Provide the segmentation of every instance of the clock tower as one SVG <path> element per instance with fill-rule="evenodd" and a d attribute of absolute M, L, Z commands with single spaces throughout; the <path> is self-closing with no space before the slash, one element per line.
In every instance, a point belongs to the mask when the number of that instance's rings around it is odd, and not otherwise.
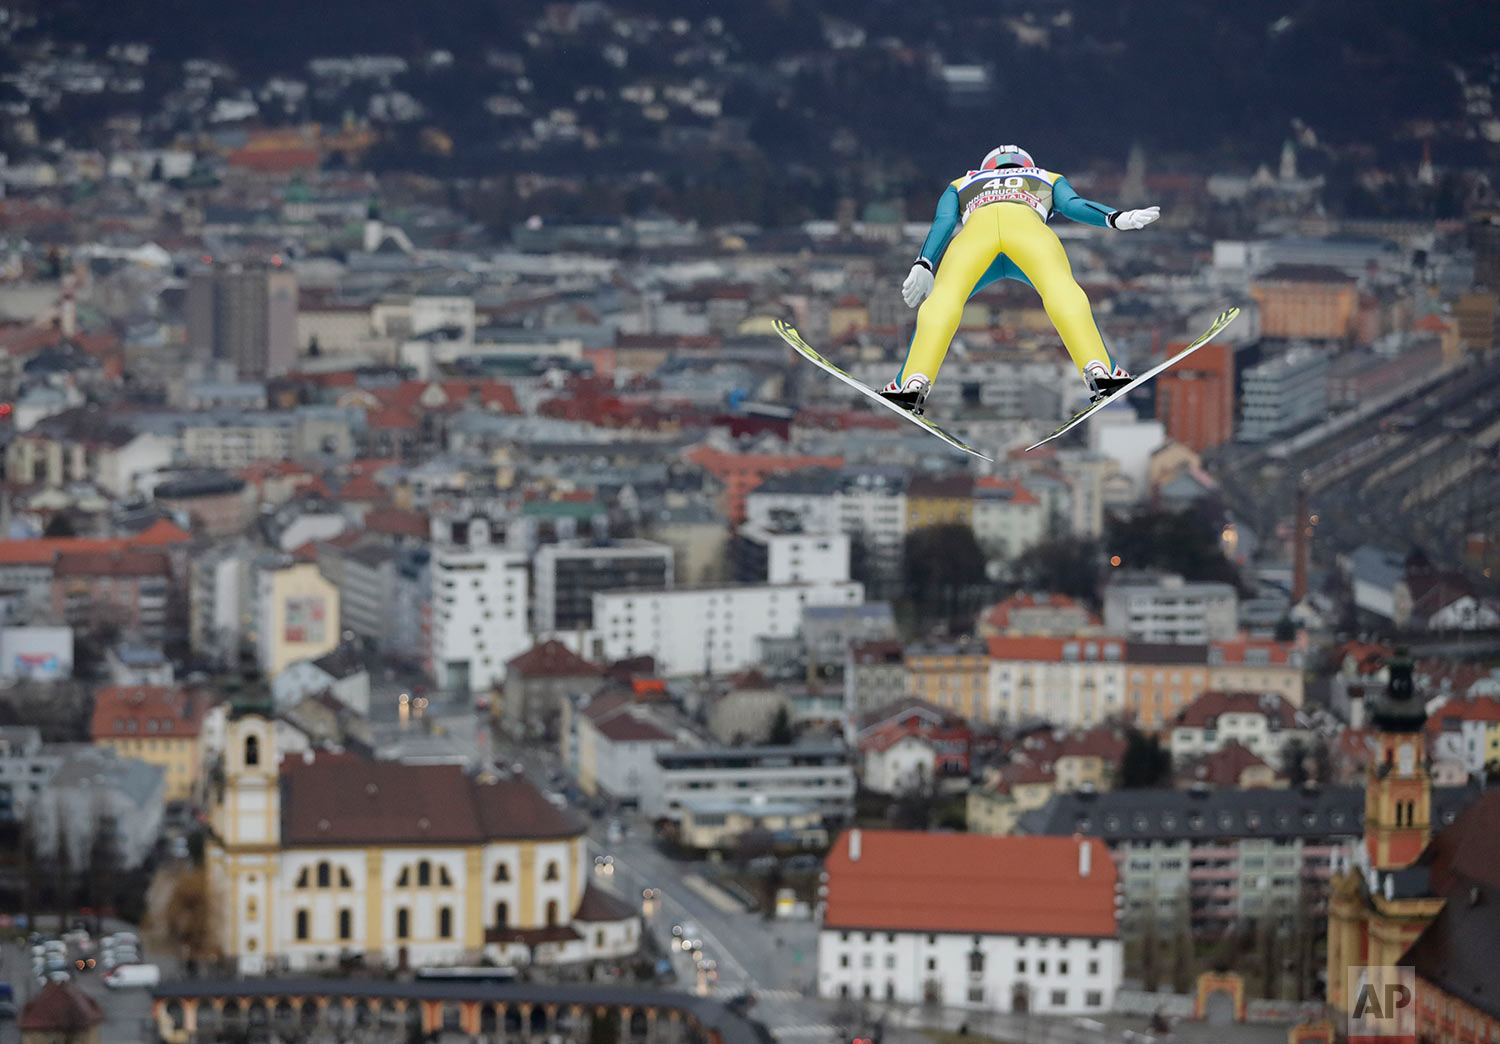
<path fill-rule="evenodd" d="M 1389 664 L 1389 682 L 1371 713 L 1373 757 L 1366 779 L 1364 839 L 1346 864 L 1336 865 L 1331 879 L 1328 928 L 1327 1001 L 1332 1008 L 1347 1015 L 1349 1009 L 1347 974 L 1349 967 L 1393 965 L 1440 910 L 1445 900 L 1432 894 L 1425 865 L 1417 863 L 1431 838 L 1431 784 L 1422 729 L 1426 721 L 1425 707 L 1413 688 L 1413 663 L 1400 651 Z"/>

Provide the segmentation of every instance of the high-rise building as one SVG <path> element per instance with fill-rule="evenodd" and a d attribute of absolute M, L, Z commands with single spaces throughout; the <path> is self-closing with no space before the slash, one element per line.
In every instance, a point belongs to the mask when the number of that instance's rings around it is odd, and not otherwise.
<path fill-rule="evenodd" d="M 1330 361 L 1327 355 L 1308 346 L 1299 346 L 1245 371 L 1242 413 L 1238 439 L 1248 442 L 1265 441 L 1277 435 L 1289 433 L 1321 419 L 1326 412 L 1327 392 L 1327 377 Z"/>
<path fill-rule="evenodd" d="M 537 634 L 593 628 L 593 592 L 621 589 L 665 589 L 673 585 L 674 552 L 670 546 L 640 539 L 625 539 L 606 542 L 575 540 L 545 545 L 538 549 L 533 561 L 534 607 L 534 627 Z"/>
<path fill-rule="evenodd" d="M 277 267 L 253 267 L 234 265 L 217 265 L 190 274 L 186 302 L 188 346 L 194 358 L 201 361 L 227 360 L 241 377 L 262 378 L 287 372 L 295 361 L 297 342 L 297 282 L 292 271 Z"/>
<path fill-rule="evenodd" d="M 433 671 L 440 689 L 458 692 L 483 692 L 504 681 L 508 662 L 531 646 L 527 620 L 528 584 L 525 553 L 505 547 L 503 533 L 484 518 L 448 518 L 433 520 L 434 545 L 431 563 L 431 655 Z"/>
<path fill-rule="evenodd" d="M 1228 441 L 1234 432 L 1234 353 L 1230 344 L 1210 343 L 1157 378 L 1156 417 L 1165 425 L 1167 437 L 1201 453 Z M 1186 344 L 1173 344 L 1168 347 L 1168 357 L 1182 349 Z"/>

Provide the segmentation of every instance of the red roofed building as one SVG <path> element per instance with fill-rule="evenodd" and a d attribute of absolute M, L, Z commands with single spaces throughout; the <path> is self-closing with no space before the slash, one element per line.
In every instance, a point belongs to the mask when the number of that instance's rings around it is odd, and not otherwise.
<path fill-rule="evenodd" d="M 597 687 L 603 675 L 602 668 L 577 655 L 560 641 L 549 640 L 537 644 L 509 661 L 503 687 L 503 699 L 492 706 L 499 706 L 504 727 L 514 736 L 556 740 L 559 734 L 561 707 L 571 696 Z"/>
<path fill-rule="evenodd" d="M 23 1044 L 96 1044 L 100 1040 L 98 1026 L 104 1021 L 104 1013 L 99 1004 L 85 992 L 68 981 L 60 982 L 48 981 L 22 1008 L 18 1026 Z"/>
<path fill-rule="evenodd" d="M 133 758 L 162 767 L 165 774 L 164 796 L 167 801 L 193 798 L 202 776 L 203 756 L 200 740 L 204 716 L 209 706 L 207 698 L 202 694 L 165 686 L 112 686 L 96 691 L 90 736 L 95 744 L 111 748 L 122 758 Z"/>
<path fill-rule="evenodd" d="M 768 477 L 811 468 L 841 468 L 844 462 L 842 457 L 832 456 L 823 457 L 770 454 L 737 454 L 701 446 L 686 454 L 687 460 L 701 467 L 724 486 L 718 508 L 735 527 L 745 521 L 745 497 Z"/>
<path fill-rule="evenodd" d="M 1014 637 L 1031 636 L 1058 637 L 1093 633 L 1102 627 L 1102 621 L 1085 606 L 1062 594 L 1020 592 L 986 610 L 980 616 L 977 627 L 979 637 L 1006 636 Z"/>
<path fill-rule="evenodd" d="M 1174 767 L 1179 786 L 1199 784 L 1225 789 L 1246 789 L 1277 786 L 1280 781 L 1275 768 L 1238 742 L 1230 742 L 1212 752 L 1184 759 Z"/>
<path fill-rule="evenodd" d="M 818 983 L 820 996 L 957 1007 L 1001 1012 L 1088 1013 L 1109 1011 L 1122 975 L 1122 953 L 1116 925 L 1116 869 L 1106 846 L 1095 838 L 1031 837 L 850 829 L 837 838 L 826 859 L 827 891 L 819 940 Z"/>
<path fill-rule="evenodd" d="M 623 803 L 636 804 L 657 773 L 656 753 L 675 749 L 678 736 L 674 725 L 650 706 L 657 702 L 655 693 L 638 694 L 632 689 L 609 688 L 596 694 L 578 710 L 565 700 L 562 707 L 561 726 L 565 759 L 582 789 L 590 795 L 606 794 Z"/>
<path fill-rule="evenodd" d="M 113 550 L 71 551 L 58 554 L 52 564 L 51 606 L 54 617 L 79 631 L 109 625 L 149 642 L 165 641 L 174 622 L 169 618 L 169 596 L 173 581 L 172 563 L 161 550 L 127 547 Z"/>
<path fill-rule="evenodd" d="M 1019 481 L 986 476 L 978 479 L 973 487 L 972 526 L 976 539 L 988 550 L 1013 558 L 1043 540 L 1047 533 L 1049 518 L 1047 507 Z"/>
<path fill-rule="evenodd" d="M 1215 752 L 1232 743 L 1240 744 L 1279 769 L 1286 744 L 1295 742 L 1307 749 L 1315 738 L 1295 707 L 1283 698 L 1272 694 L 1210 690 L 1179 711 L 1170 724 L 1170 749 L 1174 758 L 1185 758 Z"/>

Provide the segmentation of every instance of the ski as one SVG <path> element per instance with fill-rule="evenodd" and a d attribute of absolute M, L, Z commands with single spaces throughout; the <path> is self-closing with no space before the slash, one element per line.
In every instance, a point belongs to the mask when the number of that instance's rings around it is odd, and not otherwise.
<path fill-rule="evenodd" d="M 925 417 L 913 413 L 886 399 L 877 392 L 826 359 L 806 342 L 794 327 L 782 320 L 777 319 L 772 322 L 775 330 L 791 347 L 808 360 L 869 398 L 907 420 L 923 428 L 952 447 L 986 461 L 994 459 L 970 446 Z"/>
<path fill-rule="evenodd" d="M 1040 441 L 1027 447 L 1027 451 L 1034 450 L 1071 430 L 1101 408 L 1110 404 L 1180 361 L 1208 343 L 1228 326 L 1239 314 L 1239 308 L 1230 308 L 1219 315 L 1207 330 L 1177 354 L 1135 377 L 1130 382 L 1104 398 L 1092 403 Z"/>

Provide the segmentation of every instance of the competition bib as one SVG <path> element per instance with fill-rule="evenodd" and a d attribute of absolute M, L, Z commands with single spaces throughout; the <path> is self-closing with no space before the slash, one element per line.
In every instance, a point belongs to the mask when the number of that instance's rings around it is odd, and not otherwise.
<path fill-rule="evenodd" d="M 1030 206 L 1045 222 L 1051 216 L 1053 195 L 1052 176 L 1040 168 L 1028 167 L 968 172 L 956 185 L 959 198 L 960 224 L 966 223 L 971 214 L 981 207 L 998 202 L 1017 202 Z"/>

